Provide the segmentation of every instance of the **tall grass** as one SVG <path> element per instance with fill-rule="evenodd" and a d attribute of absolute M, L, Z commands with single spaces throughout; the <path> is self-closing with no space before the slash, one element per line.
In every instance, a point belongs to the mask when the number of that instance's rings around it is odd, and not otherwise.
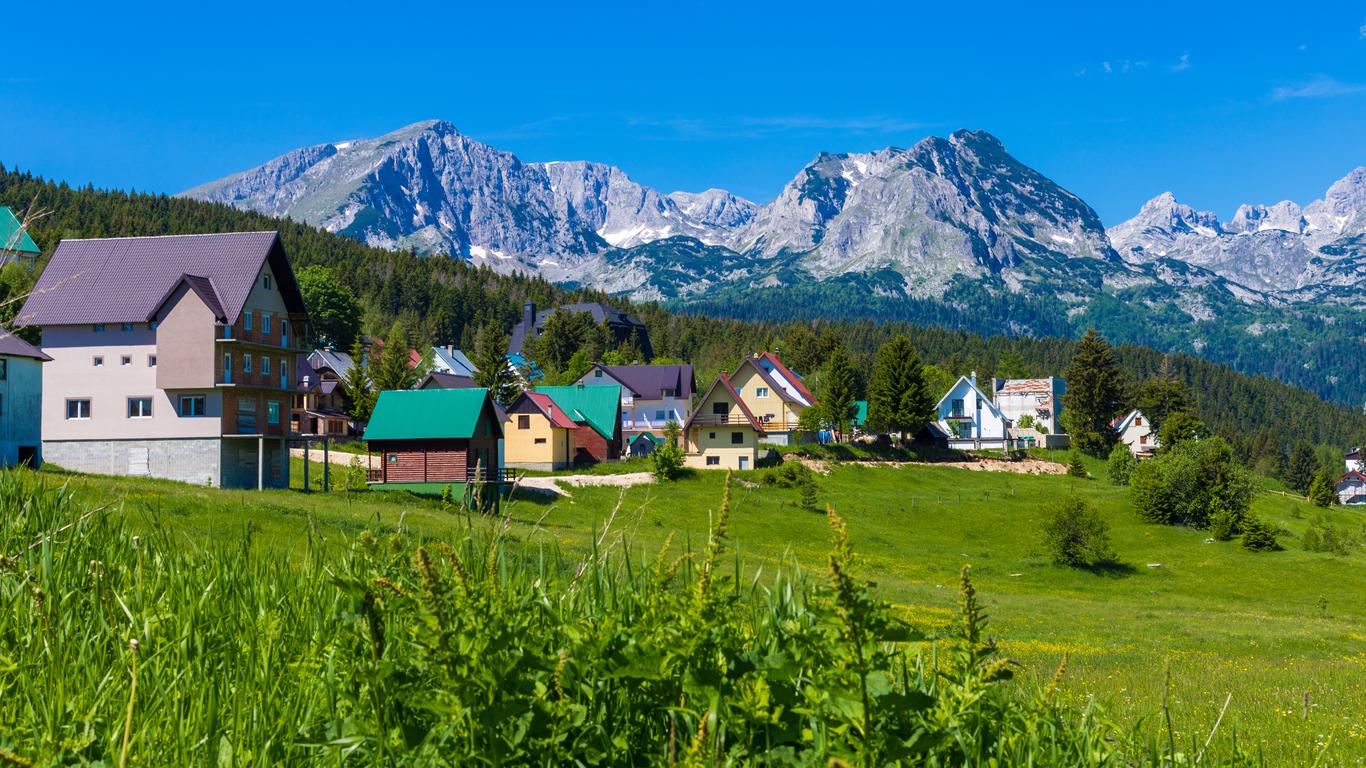
<path fill-rule="evenodd" d="M 78 508 L 68 490 L 25 470 L 0 472 L 0 765 L 500 765 L 504 764 L 797 765 L 1170 765 L 1245 763 L 1232 740 L 1142 742 L 1110 724 L 1098 709 L 1064 707 L 1054 693 L 1064 674 L 1043 690 L 1019 690 L 1011 684 L 1012 667 L 988 637 L 986 617 L 965 571 L 956 627 L 941 637 L 927 638 L 883 603 L 859 572 L 841 517 L 830 511 L 831 549 L 824 574 L 804 574 L 793 562 L 768 579 L 741 582 L 739 558 L 727 547 L 728 491 L 701 550 L 669 545 L 648 558 L 613 548 L 578 559 L 510 539 L 502 522 L 487 519 L 448 541 L 365 531 L 346 547 L 323 546 L 306 525 L 298 533 L 315 545 L 293 558 L 252 546 L 252 530 L 197 545 L 156 520 L 142 522 L 133 536 L 120 508 Z"/>

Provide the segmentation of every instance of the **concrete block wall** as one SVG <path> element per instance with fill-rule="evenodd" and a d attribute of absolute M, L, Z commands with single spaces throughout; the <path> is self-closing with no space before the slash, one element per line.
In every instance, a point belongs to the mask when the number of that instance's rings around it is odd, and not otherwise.
<path fill-rule="evenodd" d="M 186 438 L 178 439 L 58 441 L 45 441 L 42 445 L 44 461 L 78 472 L 113 475 L 137 475 L 174 480 L 200 485 L 220 486 L 220 460 L 221 440 L 209 438 Z"/>

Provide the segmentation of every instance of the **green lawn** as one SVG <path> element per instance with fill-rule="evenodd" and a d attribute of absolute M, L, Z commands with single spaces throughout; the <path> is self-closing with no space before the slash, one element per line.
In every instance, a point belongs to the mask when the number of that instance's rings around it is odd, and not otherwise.
<path fill-rule="evenodd" d="M 1220 734 L 1237 733 L 1240 743 L 1260 745 L 1271 764 L 1309 764 L 1322 751 L 1321 764 L 1366 765 L 1366 550 L 1339 557 L 1302 551 L 1298 538 L 1316 509 L 1280 490 L 1265 490 L 1254 501 L 1254 512 L 1288 530 L 1282 552 L 1252 554 L 1233 542 L 1207 543 L 1204 532 L 1142 524 L 1129 508 L 1124 490 L 1100 480 L 978 472 L 934 466 L 878 467 L 847 464 L 818 479 L 820 504 L 833 504 L 847 520 L 856 553 L 884 596 L 918 624 L 936 627 L 951 619 L 959 567 L 970 564 L 995 633 L 1027 682 L 1047 680 L 1067 654 L 1065 695 L 1078 702 L 1095 699 L 1116 722 L 1156 735 L 1167 665 L 1171 676 L 1170 704 L 1178 739 L 1202 741 L 1231 693 Z M 122 513 L 136 526 L 157 518 L 190 541 L 251 534 L 254 547 L 305 553 L 312 531 L 338 546 L 366 528 L 390 530 L 401 524 L 418 535 L 447 536 L 467 523 L 434 500 L 400 494 L 344 493 L 334 466 L 333 493 L 221 491 L 150 480 L 68 476 L 80 496 L 91 502 L 123 501 Z M 503 505 L 513 536 L 527 542 L 555 543 L 568 553 L 586 552 L 595 536 L 602 547 L 654 552 L 673 533 L 678 547 L 700 548 L 721 494 L 723 474 L 702 472 L 670 485 L 574 488 L 568 500 L 526 495 Z M 730 529 L 748 578 L 761 582 L 788 556 L 817 573 L 825 566 L 829 534 L 824 516 L 801 510 L 797 490 L 763 485 L 758 471 L 737 474 Z M 1054 566 L 1040 549 L 1040 507 L 1071 492 L 1092 500 L 1109 522 L 1122 565 L 1099 573 Z M 1366 531 L 1366 513 L 1336 507 L 1326 515 L 1361 538 Z M 1092 474 L 1104 478 L 1103 464 L 1090 463 Z"/>

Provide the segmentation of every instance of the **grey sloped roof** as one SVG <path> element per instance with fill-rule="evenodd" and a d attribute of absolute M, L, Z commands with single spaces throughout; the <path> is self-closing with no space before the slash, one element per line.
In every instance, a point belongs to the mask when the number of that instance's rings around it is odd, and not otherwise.
<path fill-rule="evenodd" d="M 0 329 L 0 356 L 28 357 L 42 361 L 51 361 L 50 357 L 32 345 L 12 333 Z"/>
<path fill-rule="evenodd" d="M 345 378 L 349 370 L 355 363 L 348 353 L 329 348 L 314 349 L 307 357 L 310 366 L 315 370 L 329 369 L 340 378 Z"/>
<path fill-rule="evenodd" d="M 669 365 L 597 365 L 601 370 L 631 391 L 634 396 L 646 399 L 658 399 L 663 389 L 675 389 L 679 391 L 678 397 L 682 399 L 691 398 L 694 388 L 694 376 L 692 364 L 671 364 Z"/>
<path fill-rule="evenodd" d="M 288 311 L 303 313 L 303 302 L 283 248 L 276 232 L 244 232 L 240 233 L 64 240 L 59 244 L 16 320 L 19 325 L 60 325 L 146 322 L 173 288 L 187 276 L 195 276 L 210 283 L 228 323 L 235 323 L 265 262 L 269 261 Z"/>
<path fill-rule="evenodd" d="M 605 322 L 624 331 L 634 330 L 638 333 L 642 350 L 648 360 L 653 357 L 653 351 L 649 346 L 648 330 L 644 323 L 628 313 L 597 302 L 585 302 L 558 306 L 537 311 L 533 322 L 534 328 L 528 328 L 524 319 L 514 326 L 510 336 L 509 353 L 522 354 L 529 333 L 534 337 L 536 331 L 542 329 L 549 318 L 557 311 L 564 311 L 572 314 L 587 312 L 598 325 Z"/>

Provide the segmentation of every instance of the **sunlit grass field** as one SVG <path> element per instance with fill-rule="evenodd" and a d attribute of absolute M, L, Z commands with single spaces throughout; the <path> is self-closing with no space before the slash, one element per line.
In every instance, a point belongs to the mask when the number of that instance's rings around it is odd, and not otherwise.
<path fill-rule="evenodd" d="M 1220 735 L 1262 752 L 1270 764 L 1365 765 L 1366 761 L 1366 551 L 1359 546 L 1344 557 L 1302 550 L 1298 538 L 1314 514 L 1323 514 L 1361 539 L 1366 514 L 1340 507 L 1323 512 L 1270 486 L 1255 498 L 1254 512 L 1286 529 L 1281 552 L 1253 553 L 1232 542 L 1208 542 L 1205 532 L 1143 524 L 1130 510 L 1125 490 L 1105 483 L 1103 464 L 1089 467 L 1096 479 L 975 472 L 930 466 L 878 467 L 839 464 L 819 480 L 819 502 L 835 506 L 845 518 L 864 573 L 876 579 L 879 593 L 914 623 L 934 629 L 952 619 L 958 570 L 969 564 L 996 636 L 1028 685 L 1045 683 L 1067 656 L 1063 695 L 1077 703 L 1098 702 L 1111 719 L 1156 740 L 1170 737 L 1161 715 L 1165 699 L 1178 742 L 1202 742 L 1217 721 Z M 149 480 L 62 476 L 91 504 L 115 504 L 133 527 L 164 523 L 184 545 L 249 536 L 253 547 L 305 555 L 311 535 L 326 547 L 341 547 L 364 530 L 392 530 L 401 524 L 417 536 L 451 536 L 467 524 L 465 517 L 433 500 L 397 494 L 340 492 L 336 466 L 333 493 L 220 491 Z M 677 545 L 700 549 L 721 495 L 722 473 L 699 473 L 667 485 L 574 488 L 568 500 L 524 494 L 502 506 L 510 535 L 521 542 L 550 544 L 569 554 L 597 547 L 652 554 L 673 534 Z M 730 531 L 747 579 L 762 583 L 788 557 L 817 572 L 824 567 L 829 538 L 825 517 L 801 509 L 797 491 L 765 485 L 758 471 L 735 475 Z M 1070 493 L 1092 500 L 1109 524 L 1122 565 L 1096 572 L 1059 567 L 1048 561 L 1038 531 L 1043 506 Z"/>

